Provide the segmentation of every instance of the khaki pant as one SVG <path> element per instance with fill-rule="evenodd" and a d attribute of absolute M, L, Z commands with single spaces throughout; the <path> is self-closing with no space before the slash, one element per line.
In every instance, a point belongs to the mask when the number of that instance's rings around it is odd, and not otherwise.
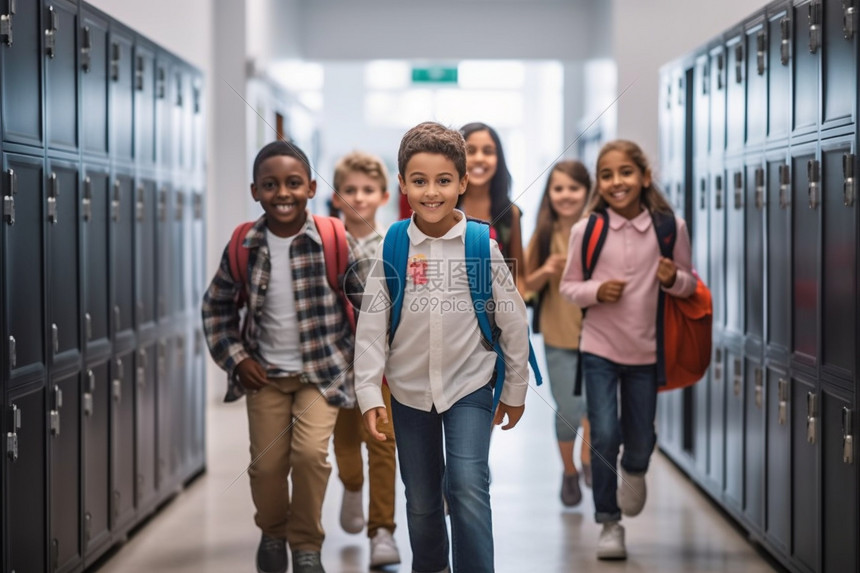
<path fill-rule="evenodd" d="M 247 396 L 250 442 L 251 464 L 248 470 L 253 500 L 257 511 L 255 517 L 256 524 L 266 535 L 276 538 L 286 538 L 292 550 L 320 551 L 324 536 L 321 520 L 322 505 L 331 468 L 328 458 L 328 447 L 339 409 L 329 405 L 316 386 L 300 382 L 299 376 L 269 379 L 269 385 L 256 392 L 249 392 Z M 292 497 L 287 480 L 289 475 L 292 486 Z"/>
<path fill-rule="evenodd" d="M 383 384 L 382 388 L 383 396 L 389 419 L 389 424 L 378 423 L 377 430 L 386 435 L 388 440 L 379 441 L 369 435 L 364 426 L 361 411 L 357 408 L 339 410 L 334 433 L 334 451 L 340 479 L 347 491 L 361 491 L 364 475 L 361 448 L 362 442 L 366 443 L 368 452 L 369 482 L 368 536 L 372 538 L 380 527 L 394 531 L 396 464 L 395 442 L 393 424 L 391 420 L 391 396 L 388 386 Z"/>

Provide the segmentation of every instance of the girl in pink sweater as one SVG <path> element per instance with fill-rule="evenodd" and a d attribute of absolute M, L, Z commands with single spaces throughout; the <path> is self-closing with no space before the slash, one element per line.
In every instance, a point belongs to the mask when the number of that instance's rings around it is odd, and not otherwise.
<path fill-rule="evenodd" d="M 572 302 L 587 311 L 583 324 L 580 348 L 594 456 L 593 473 L 593 492 L 596 522 L 603 524 L 596 555 L 600 559 L 625 559 L 626 555 L 621 515 L 635 516 L 642 510 L 646 497 L 645 475 L 656 439 L 654 428 L 657 390 L 657 358 L 656 321 L 660 288 L 668 295 L 685 298 L 695 291 L 696 281 L 691 271 L 691 245 L 684 220 L 676 217 L 676 238 L 672 259 L 661 257 L 651 215 L 657 212 L 672 213 L 671 207 L 653 183 L 650 167 L 641 149 L 634 143 L 618 139 L 605 145 L 598 155 L 595 190 L 585 212 L 605 214 L 608 232 L 591 277 L 586 281 L 582 266 L 582 243 L 588 219 L 581 220 L 572 228 L 567 261 L 559 291 Z M 625 446 L 618 473 L 616 463 L 621 443 Z"/>

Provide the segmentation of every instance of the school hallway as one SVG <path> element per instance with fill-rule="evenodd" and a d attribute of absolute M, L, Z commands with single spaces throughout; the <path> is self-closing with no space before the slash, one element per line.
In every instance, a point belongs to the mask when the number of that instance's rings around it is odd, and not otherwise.
<path fill-rule="evenodd" d="M 577 508 L 565 509 L 559 499 L 561 466 L 555 442 L 552 400 L 547 384 L 537 389 L 532 380 L 524 417 L 513 431 L 494 431 L 490 458 L 496 565 L 497 573 L 547 573 L 609 571 L 681 573 L 702 572 L 736 572 L 755 573 L 782 570 L 762 555 L 728 519 L 661 453 L 654 454 L 647 478 L 648 501 L 641 515 L 621 521 L 626 529 L 628 560 L 616 562 L 598 561 L 594 555 L 600 526 L 594 524 L 591 491 L 583 487 L 583 501 Z M 207 416 L 207 471 L 171 501 L 96 569 L 104 573 L 212 573 L 254 571 L 254 557 L 260 534 L 253 522 L 253 507 L 245 468 L 249 460 L 245 402 L 226 404 L 217 402 L 220 378 L 210 381 Z M 323 525 L 327 533 L 321 557 L 327 573 L 356 573 L 368 571 L 369 543 L 365 532 L 351 536 L 342 530 L 338 521 L 342 488 L 334 462 L 323 511 Z M 397 524 L 396 538 L 403 563 L 383 570 L 408 573 L 411 562 L 402 485 L 398 475 Z M 540 363 L 544 365 L 539 335 L 533 338 Z M 365 480 L 365 508 L 367 500 L 367 484 Z"/>

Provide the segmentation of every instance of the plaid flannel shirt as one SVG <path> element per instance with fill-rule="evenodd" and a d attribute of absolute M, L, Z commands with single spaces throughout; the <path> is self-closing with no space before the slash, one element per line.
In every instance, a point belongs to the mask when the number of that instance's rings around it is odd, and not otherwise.
<path fill-rule="evenodd" d="M 292 270 L 295 302 L 303 367 L 302 382 L 316 384 L 331 406 L 353 407 L 355 403 L 352 366 L 354 338 L 339 297 L 328 284 L 321 240 L 311 215 L 290 246 L 290 262 Z M 230 270 L 229 245 L 225 248 L 219 267 L 203 298 L 202 309 L 203 326 L 208 347 L 215 362 L 228 373 L 228 388 L 224 400 L 228 402 L 239 399 L 246 392 L 236 378 L 236 367 L 246 358 L 253 358 L 266 368 L 269 377 L 278 377 L 296 373 L 286 372 L 268 365 L 259 352 L 258 340 L 260 333 L 259 319 L 264 306 L 271 268 L 269 250 L 266 239 L 266 215 L 257 220 L 244 239 L 243 246 L 249 249 L 248 266 L 249 280 L 244 323 L 242 327 L 237 299 L 243 285 L 234 281 Z"/>

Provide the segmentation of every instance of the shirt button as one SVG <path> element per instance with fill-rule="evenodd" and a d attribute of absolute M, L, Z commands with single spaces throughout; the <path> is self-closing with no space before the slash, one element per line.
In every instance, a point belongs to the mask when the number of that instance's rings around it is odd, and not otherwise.
<path fill-rule="evenodd" d="M 264 283 L 260 285 L 260 289 L 264 291 L 267 290 L 267 284 Z"/>

